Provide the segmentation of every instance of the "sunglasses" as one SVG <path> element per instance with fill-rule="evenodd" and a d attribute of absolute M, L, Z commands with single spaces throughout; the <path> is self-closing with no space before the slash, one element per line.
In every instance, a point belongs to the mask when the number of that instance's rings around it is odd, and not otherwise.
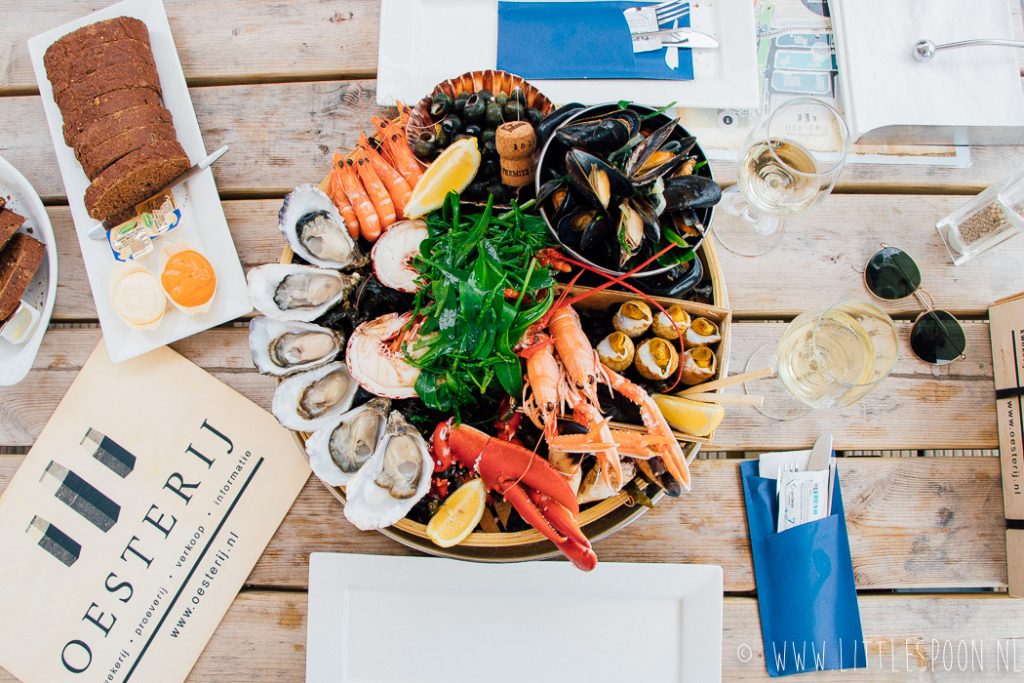
<path fill-rule="evenodd" d="M 877 298 L 893 301 L 914 295 L 925 309 L 916 319 L 910 334 L 910 344 L 915 355 L 924 362 L 935 365 L 944 365 L 963 357 L 966 347 L 965 332 L 960 322 L 949 312 L 935 308 L 931 295 L 921 288 L 921 273 L 913 259 L 903 251 L 883 244 L 881 249 L 872 256 L 863 272 L 866 288 Z"/>

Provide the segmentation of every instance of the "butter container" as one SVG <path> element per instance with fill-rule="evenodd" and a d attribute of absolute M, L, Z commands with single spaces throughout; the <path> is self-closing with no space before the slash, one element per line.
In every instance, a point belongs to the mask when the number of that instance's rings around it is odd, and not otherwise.
<path fill-rule="evenodd" d="M 0 338 L 19 346 L 30 338 L 41 318 L 41 312 L 23 300 L 16 310 L 0 328 Z"/>
<path fill-rule="evenodd" d="M 116 261 L 125 262 L 143 258 L 153 250 L 153 240 L 176 227 L 180 222 L 182 213 L 174 198 L 173 191 L 165 191 L 136 206 L 136 216 L 107 231 L 107 239 Z"/>

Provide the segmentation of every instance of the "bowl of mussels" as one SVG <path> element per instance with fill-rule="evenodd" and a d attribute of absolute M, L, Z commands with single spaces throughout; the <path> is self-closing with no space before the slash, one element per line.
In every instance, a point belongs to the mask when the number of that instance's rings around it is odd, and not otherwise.
<path fill-rule="evenodd" d="M 535 182 L 540 211 L 554 237 L 569 254 L 608 275 L 621 276 L 648 261 L 672 242 L 678 245 L 631 276 L 645 289 L 655 288 L 675 297 L 697 285 L 703 275 L 700 260 L 693 257 L 710 229 L 714 208 L 721 198 L 721 189 L 714 180 L 706 157 L 693 135 L 661 110 L 638 104 L 609 103 L 592 106 L 566 105 L 553 112 L 538 126 L 540 151 Z"/>

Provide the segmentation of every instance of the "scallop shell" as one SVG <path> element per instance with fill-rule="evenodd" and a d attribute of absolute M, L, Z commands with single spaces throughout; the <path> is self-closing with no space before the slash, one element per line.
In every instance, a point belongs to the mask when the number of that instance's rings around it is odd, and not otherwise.
<path fill-rule="evenodd" d="M 350 410 L 326 426 L 314 432 L 306 442 L 306 450 L 314 473 L 329 486 L 340 486 L 347 484 L 355 474 L 372 456 L 384 434 L 391 403 L 389 399 L 375 398 L 362 405 Z"/>
<path fill-rule="evenodd" d="M 254 318 L 250 323 L 249 330 L 250 349 L 254 364 L 261 373 L 277 376 L 285 376 L 319 367 L 333 360 L 341 351 L 344 340 L 339 332 L 310 323 L 277 321 L 263 316 Z M 274 346 L 287 343 L 290 347 Z"/>
<path fill-rule="evenodd" d="M 342 269 L 357 266 L 365 258 L 358 246 L 349 234 L 344 220 L 330 198 L 316 186 L 308 184 L 298 186 L 286 196 L 279 212 L 279 228 L 285 236 L 293 252 L 306 261 L 321 267 Z"/>
<path fill-rule="evenodd" d="M 357 273 L 348 274 L 326 269 L 296 264 L 267 264 L 250 269 L 247 274 L 248 293 L 253 306 L 266 316 L 279 320 L 308 322 L 320 317 L 352 292 L 362 277 Z"/>
<path fill-rule="evenodd" d="M 331 424 L 351 408 L 358 386 L 343 362 L 334 362 L 315 369 L 291 376 L 280 383 L 275 391 L 272 403 L 272 412 L 282 425 L 295 431 L 312 432 Z"/>
<path fill-rule="evenodd" d="M 202 250 L 187 242 L 178 241 L 176 242 L 165 242 L 161 248 L 160 260 L 161 286 L 168 299 L 179 310 L 188 315 L 196 315 L 208 312 L 211 308 L 217 292 L 217 277 L 214 269 L 214 290 L 207 301 L 197 306 L 184 306 L 180 304 L 171 296 L 163 282 L 163 274 L 167 264 L 171 257 L 183 251 L 193 251 L 200 255 L 213 268 L 212 264 Z"/>

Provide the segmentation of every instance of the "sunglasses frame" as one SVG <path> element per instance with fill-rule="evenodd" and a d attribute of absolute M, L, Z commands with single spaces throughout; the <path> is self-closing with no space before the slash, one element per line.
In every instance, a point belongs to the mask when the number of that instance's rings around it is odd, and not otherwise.
<path fill-rule="evenodd" d="M 910 333 L 912 337 L 914 330 L 923 317 L 930 313 L 940 312 L 946 314 L 958 324 L 966 336 L 966 331 L 963 327 L 963 323 L 955 316 L 944 309 L 938 309 L 935 305 L 933 296 L 919 284 L 909 295 L 895 299 L 886 299 L 877 295 L 867 282 L 866 271 L 872 260 L 880 253 L 886 249 L 896 249 L 912 260 L 916 267 L 916 261 L 903 249 L 882 243 L 879 249 L 870 256 L 861 273 L 865 290 L 874 298 L 879 301 L 900 301 L 909 297 L 913 296 L 924 309 L 914 320 Z M 965 350 L 955 358 L 943 363 L 938 363 L 925 360 L 914 350 L 912 343 L 909 348 L 918 360 L 932 366 L 939 367 L 945 366 L 957 361 L 966 359 L 966 339 L 965 341 Z"/>

